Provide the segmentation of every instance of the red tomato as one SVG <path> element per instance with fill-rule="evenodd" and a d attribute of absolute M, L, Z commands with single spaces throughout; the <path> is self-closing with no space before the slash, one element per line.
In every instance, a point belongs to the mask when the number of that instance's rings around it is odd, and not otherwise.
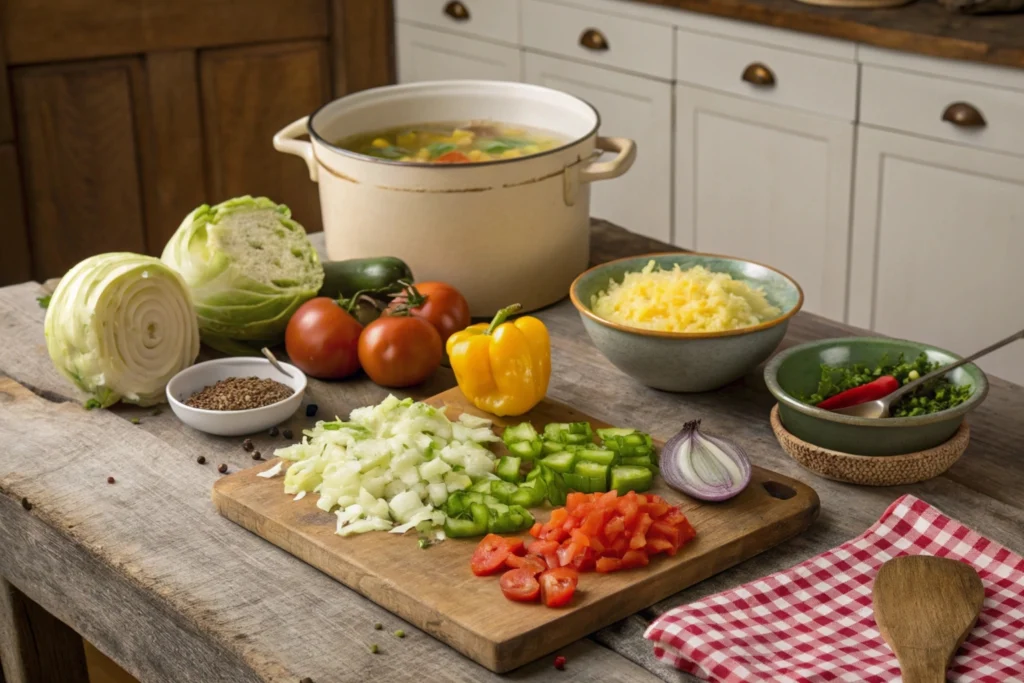
<path fill-rule="evenodd" d="M 578 583 L 578 575 L 576 570 L 566 567 L 560 567 L 546 571 L 540 575 L 541 598 L 547 607 L 559 607 L 568 604 L 571 600 Z"/>
<path fill-rule="evenodd" d="M 317 297 L 306 302 L 297 309 L 288 322 L 285 335 L 285 345 L 290 361 L 308 375 L 323 379 L 339 379 L 354 374 L 360 367 L 358 348 L 362 325 L 332 299 L 328 297 Z"/>
<path fill-rule="evenodd" d="M 457 151 L 450 151 L 436 158 L 433 163 L 466 163 L 470 162 L 469 157 L 461 152 Z"/>
<path fill-rule="evenodd" d="M 443 346 L 436 330 L 431 324 L 420 318 L 409 316 L 393 316 L 385 315 L 366 326 L 358 341 L 358 359 L 366 373 L 376 384 L 386 387 L 407 387 L 421 383 L 431 376 L 439 366 L 442 358 Z"/>
<path fill-rule="evenodd" d="M 502 592 L 507 599 L 520 602 L 533 602 L 537 600 L 540 594 L 540 585 L 535 576 L 529 569 L 521 568 L 506 571 L 501 577 L 499 582 Z"/>
<path fill-rule="evenodd" d="M 506 560 L 506 565 L 511 568 L 516 569 L 524 569 L 528 570 L 534 575 L 540 574 L 548 568 L 544 560 L 535 555 L 520 556 L 514 555 L 510 555 Z"/>
<path fill-rule="evenodd" d="M 438 330 L 443 345 L 451 335 L 468 327 L 471 321 L 469 305 L 464 296 L 452 286 L 442 282 L 424 282 L 414 284 L 415 289 L 427 299 L 422 305 L 411 309 L 411 314 L 426 320 Z M 392 311 L 408 301 L 407 294 L 403 292 L 393 300 L 387 309 Z"/>
<path fill-rule="evenodd" d="M 509 549 L 510 555 L 522 556 L 526 553 L 523 540 L 518 538 L 508 538 L 504 540 Z"/>
<path fill-rule="evenodd" d="M 484 576 L 494 574 L 503 568 L 506 560 L 509 556 L 509 547 L 504 538 L 495 534 L 487 534 L 481 541 L 474 553 L 471 560 L 471 569 L 476 576 Z"/>
<path fill-rule="evenodd" d="M 647 566 L 649 559 L 647 554 L 641 550 L 627 550 L 622 557 L 622 568 L 627 569 Z"/>
<path fill-rule="evenodd" d="M 596 571 L 600 573 L 606 573 L 616 571 L 622 568 L 622 562 L 619 558 L 607 557 L 601 557 L 596 562 Z"/>

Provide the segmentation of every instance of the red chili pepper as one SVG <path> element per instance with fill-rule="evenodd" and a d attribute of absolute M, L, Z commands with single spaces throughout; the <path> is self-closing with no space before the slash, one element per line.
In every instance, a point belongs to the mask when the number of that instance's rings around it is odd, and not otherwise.
<path fill-rule="evenodd" d="M 891 393 L 900 387 L 900 383 L 895 377 L 886 375 L 868 383 L 841 392 L 817 404 L 817 407 L 828 410 L 835 410 L 852 406 L 871 401 L 878 400 Z"/>

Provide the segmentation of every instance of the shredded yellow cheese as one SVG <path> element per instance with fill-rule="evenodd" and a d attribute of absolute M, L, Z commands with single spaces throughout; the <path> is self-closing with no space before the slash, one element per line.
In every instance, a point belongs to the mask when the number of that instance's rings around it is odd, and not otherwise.
<path fill-rule="evenodd" d="M 671 270 L 661 270 L 652 259 L 641 271 L 627 273 L 621 284 L 612 281 L 609 287 L 592 298 L 592 311 L 606 320 L 627 326 L 658 331 L 690 333 L 726 331 L 756 325 L 779 316 L 782 311 L 769 303 L 762 288 L 754 288 L 744 282 L 735 280 L 727 273 L 716 273 L 698 265 L 683 271 L 677 263 Z"/>

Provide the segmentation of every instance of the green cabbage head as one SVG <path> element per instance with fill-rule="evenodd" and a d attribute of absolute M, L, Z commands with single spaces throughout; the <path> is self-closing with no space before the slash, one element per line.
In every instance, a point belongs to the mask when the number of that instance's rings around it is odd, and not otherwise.
<path fill-rule="evenodd" d="M 188 215 L 164 248 L 162 261 L 180 273 L 191 290 L 203 342 L 227 353 L 247 353 L 260 346 L 281 343 L 290 317 L 301 304 L 316 295 L 322 285 L 324 274 L 317 253 L 300 224 L 293 220 L 287 206 L 276 204 L 268 198 L 243 196 L 213 206 L 201 205 Z"/>
<path fill-rule="evenodd" d="M 165 401 L 164 387 L 173 376 L 193 363 L 199 352 L 199 331 L 188 288 L 176 272 L 154 257 L 130 253 L 108 253 L 91 257 L 77 264 L 62 278 L 49 302 L 44 327 L 48 352 L 58 371 L 91 396 L 86 406 L 108 407 L 120 400 L 145 406 Z"/>

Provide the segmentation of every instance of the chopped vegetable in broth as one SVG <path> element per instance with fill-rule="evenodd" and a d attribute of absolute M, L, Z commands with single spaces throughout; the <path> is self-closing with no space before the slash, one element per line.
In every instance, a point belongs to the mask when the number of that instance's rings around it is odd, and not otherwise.
<path fill-rule="evenodd" d="M 472 121 L 458 124 L 449 122 L 409 125 L 344 138 L 336 143 L 340 148 L 381 159 L 420 163 L 473 163 L 525 157 L 553 149 L 563 144 L 564 140 L 551 133 L 521 126 L 515 127 L 498 122 Z"/>

